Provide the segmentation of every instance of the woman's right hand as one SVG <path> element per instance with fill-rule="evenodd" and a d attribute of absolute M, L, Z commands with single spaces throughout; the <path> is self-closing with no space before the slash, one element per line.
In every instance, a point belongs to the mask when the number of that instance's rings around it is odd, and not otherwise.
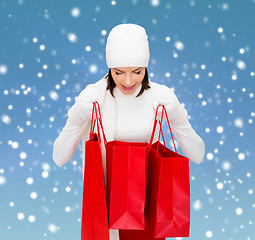
<path fill-rule="evenodd" d="M 68 116 L 71 122 L 81 125 L 82 124 L 86 121 L 90 120 L 92 115 L 93 105 L 93 103 L 97 101 L 98 99 L 98 91 L 94 86 L 90 85 L 88 85 L 78 96 L 74 105 L 70 108 L 68 112 Z"/>

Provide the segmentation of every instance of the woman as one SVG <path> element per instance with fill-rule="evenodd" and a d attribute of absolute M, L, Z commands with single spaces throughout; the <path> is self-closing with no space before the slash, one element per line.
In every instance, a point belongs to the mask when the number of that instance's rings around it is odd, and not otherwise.
<path fill-rule="evenodd" d="M 184 154 L 192 161 L 198 164 L 204 159 L 205 147 L 203 140 L 196 133 L 188 121 L 186 109 L 179 102 L 173 90 L 164 85 L 149 81 L 147 69 L 149 58 L 149 46 L 145 29 L 139 25 L 128 23 L 130 24 L 120 24 L 114 27 L 110 32 L 107 39 L 106 48 L 106 59 L 109 72 L 100 80 L 94 84 L 88 85 L 79 95 L 74 105 L 69 109 L 67 122 L 62 131 L 54 143 L 53 148 L 53 159 L 58 166 L 62 166 L 71 159 L 82 137 L 82 142 L 83 169 L 84 171 L 85 142 L 88 138 L 90 127 L 90 120 L 92 113 L 93 102 L 98 101 L 101 109 L 103 124 L 107 141 L 111 141 L 116 140 L 120 141 L 149 142 L 152 130 L 155 115 L 155 111 L 158 104 L 165 105 L 173 133 L 179 144 Z M 115 240 L 119 239 L 119 235 L 118 230 L 109 230 L 111 240 Z M 102 142 L 102 148 L 104 175 L 106 178 L 106 168 L 105 149 Z M 155 142 L 158 135 L 158 130 L 154 140 Z M 158 113 L 158 119 L 160 119 L 161 112 Z"/>

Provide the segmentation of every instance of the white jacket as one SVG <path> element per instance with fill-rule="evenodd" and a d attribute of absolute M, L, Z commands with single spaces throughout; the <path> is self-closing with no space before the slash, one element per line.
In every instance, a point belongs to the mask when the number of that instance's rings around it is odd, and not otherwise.
<path fill-rule="evenodd" d="M 173 91 L 168 87 L 150 81 L 151 88 L 149 90 L 145 90 L 142 95 L 135 99 L 134 97 L 122 94 L 120 90 L 115 87 L 117 97 L 113 98 L 109 90 L 106 91 L 107 82 L 105 76 L 95 84 L 91 84 L 86 87 L 94 86 L 97 89 L 99 98 L 98 99 L 101 111 L 104 129 L 107 141 L 120 140 L 129 141 L 139 141 L 131 136 L 136 136 L 141 141 L 149 141 L 155 114 L 155 110 L 153 106 L 157 105 L 162 97 L 174 107 L 176 113 L 168 114 L 170 121 L 172 131 L 180 146 L 184 154 L 192 161 L 199 164 L 203 159 L 205 152 L 205 146 L 203 140 L 198 136 L 189 123 L 186 110 L 179 102 Z M 75 120 L 75 114 L 70 107 L 68 114 L 68 118 L 65 126 L 53 145 L 53 161 L 60 167 L 67 163 L 72 157 L 81 139 L 82 139 L 82 161 L 83 173 L 84 175 L 85 159 L 85 141 L 87 141 L 89 137 L 90 125 L 91 121 L 87 121 L 82 125 L 76 124 L 69 120 L 70 116 Z M 130 104 L 134 104 L 135 108 L 139 108 L 136 116 L 125 116 L 120 115 L 125 113 L 122 108 L 130 109 Z M 124 122 L 118 122 L 118 120 L 124 121 L 129 117 L 133 119 L 127 120 L 126 125 L 129 130 L 123 133 L 116 132 L 116 126 L 120 126 Z M 105 149 L 102 140 L 101 147 L 102 151 L 104 175 L 106 185 L 106 158 Z M 144 130 L 144 136 L 139 137 L 137 129 L 129 124 L 136 117 L 137 119 L 137 124 L 141 130 Z M 118 240 L 119 238 L 118 230 L 110 230 L 110 240 Z M 157 141 L 159 131 L 159 127 L 157 127 L 153 142 Z M 142 127 L 147 125 L 147 129 L 142 129 Z M 126 139 L 125 134 L 128 133 L 129 135 Z M 139 92 L 137 88 L 135 95 Z M 119 139 L 115 138 L 119 135 Z"/>

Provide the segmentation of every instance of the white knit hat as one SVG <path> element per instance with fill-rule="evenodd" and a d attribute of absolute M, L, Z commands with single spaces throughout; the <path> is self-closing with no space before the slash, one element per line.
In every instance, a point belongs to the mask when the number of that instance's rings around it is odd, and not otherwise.
<path fill-rule="evenodd" d="M 141 26 L 131 23 L 126 24 L 120 24 L 114 27 L 110 32 L 107 39 L 106 48 L 106 59 L 108 68 L 123 67 L 147 67 L 148 65 L 150 55 L 149 50 L 148 36 L 147 35 L 145 29 Z"/>

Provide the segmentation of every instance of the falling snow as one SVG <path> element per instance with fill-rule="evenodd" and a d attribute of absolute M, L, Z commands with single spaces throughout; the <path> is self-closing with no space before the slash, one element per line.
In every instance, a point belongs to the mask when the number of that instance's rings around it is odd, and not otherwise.
<path fill-rule="evenodd" d="M 6 178 L 4 176 L 0 176 L 0 185 L 4 185 L 6 182 Z"/>
<path fill-rule="evenodd" d="M 58 232 L 58 228 L 55 224 L 51 223 L 48 225 L 48 230 L 52 233 L 57 233 Z"/>
<path fill-rule="evenodd" d="M 6 124 L 10 124 L 11 123 L 11 119 L 8 115 L 4 114 L 3 114 L 1 118 L 3 123 Z"/>
<path fill-rule="evenodd" d="M 254 124 L 255 120 L 254 101 L 255 86 L 254 25 L 253 27 L 255 0 L 245 2 L 233 1 L 203 2 L 192 0 L 185 2 L 174 1 L 170 3 L 161 0 L 136 0 L 122 1 L 114 0 L 98 2 L 88 1 L 78 2 L 42 1 L 40 4 L 22 0 L 12 1 L 3 0 L 0 5 L 1 32 L 0 65 L 0 150 L 1 154 L 0 177 L 1 202 L 0 207 L 0 227 L 1 239 L 26 239 L 28 232 L 31 239 L 74 239 L 80 239 L 81 205 L 83 183 L 82 172 L 82 143 L 78 145 L 72 160 L 60 168 L 52 160 L 53 143 L 65 125 L 69 110 L 78 95 L 86 85 L 100 80 L 108 71 L 105 59 L 105 45 L 110 29 L 119 23 L 137 23 L 146 28 L 150 49 L 148 72 L 150 80 L 165 85 L 174 90 L 179 100 L 187 110 L 190 123 L 205 142 L 205 156 L 203 162 L 198 165 L 190 162 L 191 199 L 190 204 L 191 217 L 190 240 L 204 239 L 249 240 L 255 239 L 254 224 L 254 212 L 255 208 L 254 191 L 255 164 L 254 153 Z M 168 131 L 166 132 L 166 143 L 173 150 Z M 178 153 L 182 154 L 182 149 L 175 138 Z"/>
<path fill-rule="evenodd" d="M 174 45 L 175 45 L 176 49 L 180 50 L 181 51 L 185 50 L 184 49 L 184 44 L 180 41 L 176 41 Z"/>
<path fill-rule="evenodd" d="M 72 17 L 77 18 L 79 17 L 81 13 L 80 14 L 80 9 L 78 7 L 74 7 L 76 8 L 71 9 L 71 13 Z"/>
<path fill-rule="evenodd" d="M 69 33 L 67 36 L 68 40 L 73 43 L 77 42 L 77 36 L 73 33 Z"/>
<path fill-rule="evenodd" d="M 6 65 L 0 65 L 0 74 L 4 75 L 5 74 L 8 72 L 8 69 Z"/>

